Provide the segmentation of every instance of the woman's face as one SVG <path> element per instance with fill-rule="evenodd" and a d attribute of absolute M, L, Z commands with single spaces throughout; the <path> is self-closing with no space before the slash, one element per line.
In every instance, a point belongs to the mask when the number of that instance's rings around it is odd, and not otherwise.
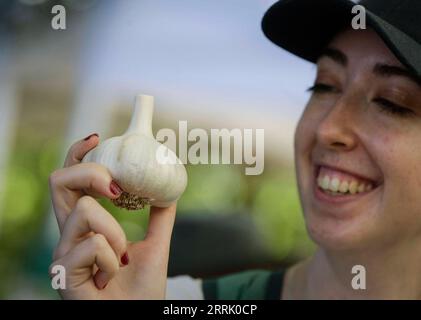
<path fill-rule="evenodd" d="M 295 138 L 295 157 L 300 195 L 308 230 L 312 238 L 321 246 L 333 250 L 358 249 L 370 247 L 377 249 L 402 242 L 412 243 L 421 233 L 421 85 L 406 70 L 373 30 L 345 30 L 333 40 L 318 61 L 317 76 L 311 97 L 297 128 Z"/>

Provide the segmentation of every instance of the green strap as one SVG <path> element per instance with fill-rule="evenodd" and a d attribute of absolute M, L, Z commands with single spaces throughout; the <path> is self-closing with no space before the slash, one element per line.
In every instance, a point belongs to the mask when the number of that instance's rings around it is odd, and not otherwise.
<path fill-rule="evenodd" d="M 282 286 L 283 286 L 283 271 L 278 271 L 274 272 L 263 270 L 251 270 L 229 275 L 214 279 L 206 280 L 202 281 L 202 287 L 205 299 L 210 300 L 279 300 Z"/>

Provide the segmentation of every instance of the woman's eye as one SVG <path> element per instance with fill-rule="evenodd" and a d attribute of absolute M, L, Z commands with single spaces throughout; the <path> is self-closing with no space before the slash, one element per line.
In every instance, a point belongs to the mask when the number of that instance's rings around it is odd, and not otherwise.
<path fill-rule="evenodd" d="M 307 90 L 308 92 L 319 93 L 327 93 L 336 92 L 337 90 L 336 88 L 330 85 L 321 83 L 317 83 L 311 87 Z"/>
<path fill-rule="evenodd" d="M 381 110 L 382 111 L 392 115 L 397 115 L 403 117 L 407 117 L 415 115 L 414 111 L 408 108 L 404 107 L 403 107 L 388 100 L 383 98 L 377 98 L 372 101 L 374 102 L 378 105 Z"/>

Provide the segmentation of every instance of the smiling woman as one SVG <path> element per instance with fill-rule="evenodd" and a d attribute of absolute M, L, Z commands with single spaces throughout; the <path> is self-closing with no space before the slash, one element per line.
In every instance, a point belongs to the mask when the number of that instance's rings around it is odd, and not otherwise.
<path fill-rule="evenodd" d="M 87 163 L 80 165 L 80 159 L 98 144 L 98 137 L 93 136 L 78 142 L 70 149 L 65 168 L 52 173 L 50 180 L 53 203 L 62 235 L 55 256 L 55 264 L 65 265 L 68 275 L 68 288 L 60 293 L 65 298 L 123 298 L 146 299 L 156 298 L 257 299 L 421 299 L 421 250 L 421 199 L 418 192 L 421 187 L 421 149 L 418 144 L 421 139 L 421 21 L 421 2 L 417 0 L 367 0 L 360 3 L 366 7 L 368 30 L 355 30 L 350 27 L 354 2 L 346 0 L 288 0 L 277 2 L 266 14 L 263 20 L 263 30 L 270 40 L 289 51 L 317 64 L 317 73 L 311 96 L 295 132 L 295 155 L 296 173 L 301 203 L 308 232 L 319 247 L 313 257 L 285 270 L 268 271 L 252 270 L 215 279 L 193 279 L 187 276 L 167 280 L 167 269 L 170 243 L 176 208 L 175 204 L 167 208 L 152 207 L 148 232 L 145 239 L 137 243 L 128 243 L 121 227 L 95 200 L 83 194 L 100 194 L 114 200 L 120 195 L 112 192 L 113 179 L 103 167 Z M 93 274 L 92 267 L 99 269 Z M 361 273 L 354 276 L 355 270 Z"/>
<path fill-rule="evenodd" d="M 421 280 L 418 275 L 420 256 L 418 248 L 421 244 L 421 220 L 418 214 L 421 207 L 419 196 L 421 169 L 419 161 L 421 154 L 420 149 L 415 147 L 421 138 L 421 96 L 420 77 L 421 69 L 411 49 L 421 55 L 421 46 L 407 37 L 411 35 L 420 41 L 421 37 L 405 31 L 416 27 L 404 24 L 412 15 L 407 5 L 421 11 L 419 3 L 415 1 L 396 1 L 391 2 L 369 1 L 363 2 L 369 10 L 379 13 L 389 12 L 389 16 L 382 17 L 388 21 L 393 21 L 397 29 L 383 29 L 378 19 L 371 19 L 367 30 L 353 30 L 347 23 L 351 4 L 347 1 L 325 1 L 330 3 L 329 11 L 338 11 L 337 16 L 343 16 L 337 21 L 330 21 L 330 27 L 339 29 L 327 40 L 330 31 L 325 24 L 317 30 L 319 46 L 324 42 L 319 39 L 326 37 L 324 46 L 315 59 L 311 58 L 310 48 L 298 40 L 295 48 L 278 34 L 269 34 L 270 38 L 292 52 L 316 62 L 317 72 L 315 83 L 310 89 L 312 95 L 297 127 L 295 138 L 295 155 L 300 198 L 309 234 L 319 246 L 317 253 L 310 259 L 289 269 L 284 280 L 285 284 L 282 296 L 288 298 L 421 298 Z M 266 24 L 275 14 L 278 19 L 287 12 L 292 13 L 289 23 L 301 8 L 319 5 L 322 1 L 297 1 L 278 2 L 266 18 Z M 354 265 L 362 265 L 366 271 L 366 290 L 355 290 L 351 284 L 352 276 L 351 271 Z M 375 16 L 368 11 L 369 18 Z"/>

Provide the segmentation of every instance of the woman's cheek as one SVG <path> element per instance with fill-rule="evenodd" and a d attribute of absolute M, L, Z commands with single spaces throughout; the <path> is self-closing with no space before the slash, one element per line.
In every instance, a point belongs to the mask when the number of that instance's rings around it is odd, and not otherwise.
<path fill-rule="evenodd" d="M 375 159 L 375 161 L 382 172 L 384 183 L 383 207 L 387 211 L 386 215 L 393 219 L 397 224 L 397 220 L 404 221 L 410 219 L 414 215 L 414 210 L 421 211 L 421 201 L 419 189 L 421 191 L 421 160 L 421 152 L 419 148 L 414 148 L 415 139 L 409 135 L 398 130 L 393 131 L 377 128 L 377 134 L 372 133 L 369 147 L 371 151 L 370 153 Z"/>
<path fill-rule="evenodd" d="M 414 172 L 414 166 L 418 167 L 420 162 L 419 160 L 413 161 L 415 159 L 420 159 L 421 155 L 421 151 L 418 155 L 414 155 L 414 150 L 409 142 L 408 136 L 402 134 L 398 131 L 385 130 L 381 128 L 376 129 L 374 125 L 373 131 L 368 135 L 370 153 L 381 170 L 386 183 L 391 183 L 395 185 L 401 185 L 403 181 L 410 179 Z"/>
<path fill-rule="evenodd" d="M 300 120 L 297 127 L 295 136 L 296 150 L 302 152 L 306 151 L 310 151 L 310 147 L 314 144 L 316 137 L 317 125 L 320 121 L 319 116 L 320 118 L 320 113 L 314 112 L 314 111 L 310 103 L 304 111 Z"/>

